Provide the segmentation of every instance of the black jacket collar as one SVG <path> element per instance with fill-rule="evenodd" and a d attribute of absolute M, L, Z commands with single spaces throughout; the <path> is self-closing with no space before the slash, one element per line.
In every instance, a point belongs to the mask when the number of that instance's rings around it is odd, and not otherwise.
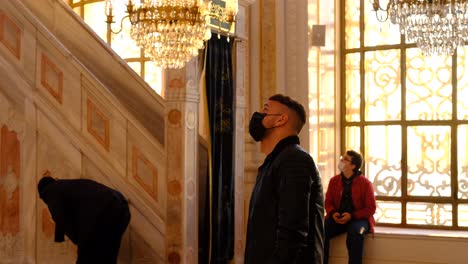
<path fill-rule="evenodd" d="M 278 142 L 271 153 L 267 155 L 267 156 L 265 159 L 265 163 L 270 161 L 274 159 L 281 151 L 289 145 L 295 144 L 298 145 L 300 144 L 299 137 L 295 135 L 293 136 L 289 136 L 285 138 Z"/>

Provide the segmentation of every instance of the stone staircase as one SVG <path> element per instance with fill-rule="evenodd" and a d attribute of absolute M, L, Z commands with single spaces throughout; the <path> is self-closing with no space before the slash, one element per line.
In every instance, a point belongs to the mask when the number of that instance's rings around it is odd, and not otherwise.
<path fill-rule="evenodd" d="M 53 242 L 54 224 L 44 203 L 37 196 L 36 185 L 42 171 L 49 169 L 54 177 L 65 178 L 90 178 L 120 190 L 130 200 L 132 219 L 123 241 L 119 263 L 166 263 L 167 255 L 175 256 L 189 254 L 177 243 L 184 243 L 185 239 L 168 238 L 167 229 L 179 229 L 181 234 L 190 228 L 182 228 L 181 211 L 168 210 L 168 190 L 173 193 L 171 208 L 182 203 L 176 199 L 185 189 L 180 171 L 174 170 L 169 159 L 175 163 L 184 150 L 170 155 L 167 146 L 174 141 L 186 142 L 184 130 L 176 126 L 182 116 L 160 97 L 91 31 L 62 1 L 2 0 L 0 7 L 0 245 L 0 263 L 40 263 L 55 264 L 74 263 L 77 248 L 69 242 L 58 244 Z M 168 213 L 172 213 L 173 221 L 167 222 Z M 177 97 L 173 97 L 172 104 L 180 104 Z M 192 246 L 193 259 L 197 256 Z M 196 115 L 189 121 L 196 122 Z M 177 88 L 185 88 L 182 82 Z"/>

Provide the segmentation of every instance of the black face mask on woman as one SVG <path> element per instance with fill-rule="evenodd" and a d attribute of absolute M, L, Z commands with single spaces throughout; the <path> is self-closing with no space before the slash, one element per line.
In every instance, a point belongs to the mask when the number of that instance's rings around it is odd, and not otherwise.
<path fill-rule="evenodd" d="M 268 128 L 264 127 L 263 123 L 262 122 L 264 118 L 268 115 L 282 115 L 280 114 L 269 114 L 257 112 L 254 112 L 250 120 L 249 127 L 249 132 L 252 137 L 256 142 L 260 141 L 264 138 L 266 130 L 270 129 L 275 127 Z"/>

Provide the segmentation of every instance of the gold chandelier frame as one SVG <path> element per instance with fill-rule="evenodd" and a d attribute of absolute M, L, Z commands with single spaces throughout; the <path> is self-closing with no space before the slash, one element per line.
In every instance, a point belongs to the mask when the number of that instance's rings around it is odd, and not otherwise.
<path fill-rule="evenodd" d="M 130 0 L 126 4 L 126 13 L 120 21 L 120 28 L 115 30 L 111 27 L 114 23 L 113 5 L 112 0 L 106 0 L 106 21 L 109 31 L 115 34 L 119 34 L 123 29 L 123 20 L 128 19 L 131 25 L 131 37 L 136 41 L 137 45 L 144 49 L 145 51 L 158 66 L 162 68 L 179 68 L 184 67 L 185 63 L 193 57 L 198 56 L 198 50 L 204 48 L 204 42 L 211 37 L 211 28 L 217 29 L 218 37 L 222 33 L 227 35 L 227 42 L 234 31 L 237 9 L 237 0 L 232 0 L 235 4 L 234 9 L 231 2 L 228 8 L 228 4 L 224 1 L 225 6 L 203 1 L 194 1 L 188 4 L 182 0 L 178 3 L 174 3 L 163 5 L 157 5 L 150 1 L 141 1 L 141 4 L 136 5 Z"/>

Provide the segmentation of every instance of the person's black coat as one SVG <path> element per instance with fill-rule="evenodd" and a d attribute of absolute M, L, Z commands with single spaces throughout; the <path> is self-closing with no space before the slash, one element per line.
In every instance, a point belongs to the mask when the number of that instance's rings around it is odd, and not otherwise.
<path fill-rule="evenodd" d="M 118 207 L 122 202 L 123 197 L 119 192 L 92 180 L 86 179 L 65 179 L 58 180 L 48 185 L 41 191 L 40 196 L 47 205 L 55 224 L 55 242 L 64 242 L 64 234 L 77 246 L 87 243 L 91 236 L 96 234 L 96 227 L 101 224 L 111 223 L 113 221 L 111 211 L 113 207 Z"/>
<path fill-rule="evenodd" d="M 294 136 L 283 139 L 278 143 L 259 168 L 255 186 L 251 198 L 249 212 L 245 256 L 245 264 L 270 264 L 274 263 L 301 264 L 313 264 L 322 263 L 323 259 L 323 189 L 318 170 L 311 156 L 300 147 L 298 137 Z"/>

